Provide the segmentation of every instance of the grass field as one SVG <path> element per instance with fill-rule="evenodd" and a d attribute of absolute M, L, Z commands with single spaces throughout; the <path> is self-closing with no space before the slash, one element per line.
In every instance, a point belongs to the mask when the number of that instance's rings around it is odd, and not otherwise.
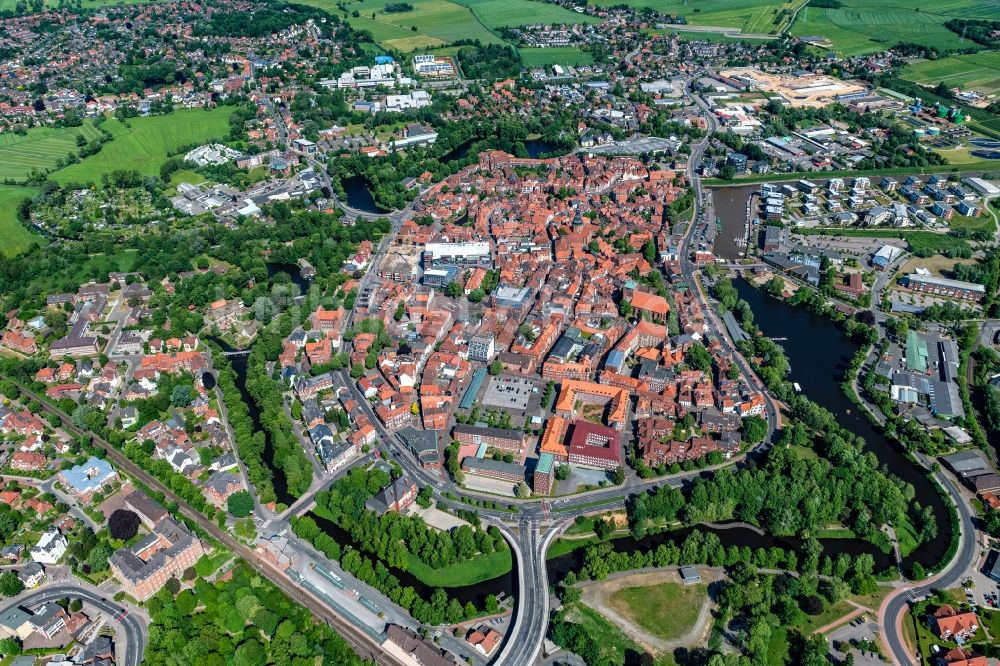
<path fill-rule="evenodd" d="M 525 67 L 537 67 L 555 64 L 573 66 L 593 64 L 594 60 L 592 56 L 576 47 L 552 47 L 550 48 L 523 48 L 519 49 Z"/>
<path fill-rule="evenodd" d="M 21 224 L 16 215 L 17 208 L 22 200 L 33 196 L 39 191 L 35 188 L 0 185 L 0 254 L 7 256 L 12 256 L 19 253 L 29 247 L 32 242 L 43 242 L 41 238 L 31 232 Z"/>
<path fill-rule="evenodd" d="M 494 578 L 510 571 L 512 567 L 512 560 L 510 550 L 495 552 L 488 555 L 478 555 L 471 560 L 437 569 L 428 566 L 411 554 L 409 558 L 409 572 L 426 584 L 433 587 L 453 587 L 469 585 Z"/>
<path fill-rule="evenodd" d="M 966 89 L 972 89 L 987 95 L 994 94 L 1000 91 L 1000 52 L 984 51 L 980 53 L 955 55 L 930 61 L 923 60 L 908 65 L 903 72 L 903 77 L 916 83 L 933 86 L 943 82 L 949 87 L 956 86 Z"/>
<path fill-rule="evenodd" d="M 603 0 L 594 0 L 593 5 L 604 7 L 625 4 L 638 8 L 648 7 L 663 13 L 684 16 L 690 24 L 738 28 L 745 32 L 765 33 L 773 31 L 775 19 L 782 9 L 793 10 L 803 4 L 802 0 Z"/>
<path fill-rule="evenodd" d="M 197 109 L 178 110 L 168 115 L 128 119 L 128 126 L 115 119 L 110 119 L 103 125 L 114 136 L 113 140 L 105 144 L 100 152 L 80 162 L 53 173 L 51 178 L 61 184 L 72 182 L 88 183 L 98 181 L 104 174 L 119 170 L 135 170 L 146 175 L 158 175 L 160 166 L 167 160 L 171 152 L 185 146 L 223 137 L 229 132 L 228 119 L 232 112 L 231 107 L 219 107 L 208 111 Z"/>
<path fill-rule="evenodd" d="M 684 586 L 678 583 L 661 583 L 657 585 L 630 587 L 619 590 L 611 594 L 610 603 L 613 608 L 651 634 L 666 640 L 674 640 L 684 635 L 694 626 L 707 593 L 707 586 L 703 584 Z"/>
<path fill-rule="evenodd" d="M 69 128 L 37 127 L 29 129 L 24 136 L 10 132 L 0 133 L 0 180 L 13 179 L 22 182 L 33 169 L 43 171 L 54 167 L 58 160 L 77 150 L 76 137 L 81 135 L 88 140 L 96 138 L 100 134 L 88 119 L 81 127 Z"/>
<path fill-rule="evenodd" d="M 619 664 L 624 663 L 625 653 L 629 651 L 641 654 L 645 651 L 625 635 L 620 629 L 597 612 L 589 607 L 577 603 L 570 606 L 568 618 L 584 627 L 588 635 L 602 647 L 602 653 L 614 663 Z"/>
<path fill-rule="evenodd" d="M 335 0 L 303 0 L 305 4 L 321 8 L 343 17 L 356 29 L 369 31 L 378 44 L 405 52 L 431 49 L 461 39 L 479 40 L 484 43 L 498 43 L 504 41 L 494 32 L 498 27 L 522 25 L 532 23 L 574 23 L 597 22 L 594 18 L 578 14 L 562 7 L 534 0 L 410 0 L 413 11 L 386 14 L 383 7 L 394 0 L 358 0 L 346 3 L 350 13 L 346 16 L 337 8 Z M 360 16 L 352 16 L 355 10 Z"/>
<path fill-rule="evenodd" d="M 969 40 L 961 41 L 960 37 L 943 26 L 946 21 L 956 17 L 993 19 L 1000 18 L 1000 2 L 996 0 L 943 0 L 930 5 L 902 0 L 892 0 L 887 3 L 877 3 L 870 0 L 841 0 L 843 6 L 838 8 L 805 7 L 799 13 L 791 31 L 794 36 L 820 35 L 833 41 L 834 49 L 846 55 L 856 55 L 888 48 L 899 42 L 916 43 L 944 50 L 976 46 Z"/>

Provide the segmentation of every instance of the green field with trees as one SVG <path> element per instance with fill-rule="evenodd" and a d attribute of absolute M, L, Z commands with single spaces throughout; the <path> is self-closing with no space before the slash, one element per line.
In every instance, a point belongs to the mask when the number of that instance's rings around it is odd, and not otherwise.
<path fill-rule="evenodd" d="M 703 604 L 707 599 L 707 586 L 703 584 L 688 585 L 672 582 L 667 582 L 652 585 L 627 587 L 612 593 L 610 600 L 611 605 L 648 632 L 665 640 L 674 640 L 682 636 L 693 627 Z"/>
<path fill-rule="evenodd" d="M 182 151 L 213 140 L 223 140 L 230 132 L 229 118 L 235 109 L 229 105 L 208 110 L 198 109 L 182 109 L 163 115 L 129 118 L 124 121 L 111 117 L 102 125 L 113 137 L 99 152 L 52 174 L 52 179 L 60 184 L 97 182 L 103 175 L 119 170 L 134 170 L 143 175 L 158 175 L 160 167 L 172 156 Z"/>
<path fill-rule="evenodd" d="M 595 61 L 591 54 L 576 47 L 564 47 L 533 48 L 525 47 L 518 49 L 524 66 L 528 68 L 557 64 L 566 66 L 592 65 Z"/>
<path fill-rule="evenodd" d="M 0 240 L 0 254 L 10 256 L 17 254 L 25 250 L 33 243 L 44 243 L 43 239 L 33 233 L 20 222 L 17 215 L 17 211 L 22 201 L 33 196 L 39 192 L 36 188 L 0 185 Z"/>
<path fill-rule="evenodd" d="M 421 51 L 463 40 L 478 41 L 484 44 L 504 42 L 496 31 L 501 27 L 540 23 L 594 23 L 599 19 L 576 13 L 558 5 L 537 0 L 412 0 L 402 3 L 392 0 L 368 0 L 340 3 L 329 0 L 305 0 L 304 3 L 343 17 L 356 30 L 370 32 L 374 40 L 384 47 L 406 52 Z"/>

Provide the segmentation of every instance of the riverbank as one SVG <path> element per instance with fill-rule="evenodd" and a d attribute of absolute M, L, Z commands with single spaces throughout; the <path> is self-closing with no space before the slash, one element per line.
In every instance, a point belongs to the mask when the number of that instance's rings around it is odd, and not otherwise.
<path fill-rule="evenodd" d="M 849 381 L 850 371 L 860 346 L 845 335 L 834 322 L 808 310 L 769 296 L 741 279 L 735 285 L 740 298 L 749 304 L 757 325 L 765 336 L 781 341 L 776 343 L 783 349 L 790 367 L 787 379 L 800 385 L 804 394 L 834 415 L 839 425 L 864 441 L 864 447 L 873 453 L 893 474 L 912 487 L 921 504 L 930 507 L 935 523 L 942 530 L 952 525 L 952 518 L 936 484 L 922 467 L 898 444 L 889 440 L 848 396 L 843 389 L 844 382 Z M 925 570 L 933 570 L 946 560 L 949 550 L 949 540 L 937 538 L 915 545 L 903 559 L 907 567 L 918 561 Z M 910 526 L 897 525 L 908 537 L 917 531 L 911 522 Z"/>

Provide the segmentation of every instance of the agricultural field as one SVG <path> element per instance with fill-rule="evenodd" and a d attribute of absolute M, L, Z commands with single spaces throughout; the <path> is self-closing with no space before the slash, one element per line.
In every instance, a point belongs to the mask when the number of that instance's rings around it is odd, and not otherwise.
<path fill-rule="evenodd" d="M 533 0 L 407 0 L 414 7 L 412 11 L 386 13 L 384 7 L 395 0 L 357 0 L 346 3 L 349 13 L 345 15 L 338 9 L 335 0 L 304 0 L 305 4 L 321 8 L 344 17 L 355 29 L 369 31 L 377 42 L 383 46 L 405 52 L 428 50 L 462 39 L 479 40 L 484 43 L 498 43 L 504 41 L 493 31 L 500 27 L 533 23 L 596 22 L 593 18 L 581 15 L 556 5 Z M 352 16 L 355 10 L 359 16 Z"/>
<path fill-rule="evenodd" d="M 53 173 L 51 178 L 61 184 L 69 182 L 94 182 L 106 174 L 118 170 L 135 170 L 146 175 L 158 175 L 160 166 L 179 148 L 224 137 L 229 131 L 228 119 L 232 112 L 232 107 L 220 107 L 207 111 L 200 109 L 182 109 L 167 115 L 135 118 L 129 119 L 126 124 L 114 119 L 107 120 L 103 126 L 114 136 L 113 140 L 105 144 L 100 152 L 80 162 Z"/>
<path fill-rule="evenodd" d="M 453 0 L 458 4 L 470 8 L 480 22 L 492 30 L 502 27 L 541 23 L 549 24 L 570 23 L 598 23 L 599 19 L 572 11 L 557 5 L 534 0 Z"/>
<path fill-rule="evenodd" d="M 983 51 L 978 53 L 953 55 L 935 60 L 921 60 L 908 65 L 903 72 L 903 78 L 919 84 L 934 86 L 941 82 L 950 87 L 959 87 L 964 90 L 973 89 L 985 95 L 993 95 L 1000 91 L 1000 52 L 992 51 Z"/>
<path fill-rule="evenodd" d="M 691 25 L 736 28 L 748 33 L 764 33 L 777 32 L 776 21 L 783 10 L 788 10 L 781 23 L 787 26 L 787 19 L 800 7 L 805 4 L 804 0 L 593 0 L 596 6 L 610 6 L 625 4 L 641 9 L 647 7 L 666 14 L 682 15 Z"/>
<path fill-rule="evenodd" d="M 376 42 L 385 47 L 407 52 L 432 48 L 461 39 L 478 39 L 484 43 L 498 43 L 503 41 L 478 20 L 471 10 L 448 0 L 407 0 L 415 8 L 409 12 L 391 13 L 384 12 L 385 5 L 394 0 L 363 0 L 346 3 L 351 13 L 357 11 L 359 16 L 345 15 L 338 10 L 336 0 L 304 0 L 304 4 L 314 6 L 344 17 L 354 29 L 369 31 Z"/>
<path fill-rule="evenodd" d="M 32 242 L 45 242 L 41 238 L 30 231 L 21 224 L 16 215 L 17 208 L 23 199 L 31 197 L 38 193 L 38 189 L 27 187 L 0 185 L 0 255 L 7 256 L 12 256 L 19 253 L 29 247 Z"/>
<path fill-rule="evenodd" d="M 551 47 L 549 48 L 520 48 L 519 51 L 525 67 L 537 67 L 557 64 L 572 66 L 585 65 L 595 63 L 592 55 L 576 47 Z"/>
<path fill-rule="evenodd" d="M 0 182 L 9 179 L 23 182 L 33 169 L 41 171 L 53 168 L 58 160 L 77 150 L 76 137 L 81 135 L 88 141 L 100 136 L 98 131 L 88 119 L 81 127 L 71 128 L 62 128 L 42 127 L 29 129 L 26 134 L 22 135 L 11 132 L 0 133 Z"/>
<path fill-rule="evenodd" d="M 901 2 L 885 5 L 866 0 L 841 0 L 842 6 L 838 8 L 803 7 L 790 31 L 797 36 L 822 36 L 830 40 L 835 50 L 849 56 L 886 49 L 900 42 L 916 43 L 943 50 L 966 48 L 976 45 L 969 40 L 962 41 L 959 36 L 944 27 L 945 22 L 955 17 L 993 19 L 1000 18 L 1000 0 L 943 0 L 932 5 Z"/>

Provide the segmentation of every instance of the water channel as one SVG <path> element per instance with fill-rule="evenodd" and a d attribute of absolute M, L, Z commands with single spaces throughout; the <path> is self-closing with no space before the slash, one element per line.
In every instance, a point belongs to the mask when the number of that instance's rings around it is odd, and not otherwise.
<path fill-rule="evenodd" d="M 272 472 L 272 482 L 278 502 L 290 505 L 297 499 L 288 492 L 285 473 L 273 463 L 274 452 L 270 435 L 262 426 L 259 408 L 247 389 L 248 355 L 242 354 L 227 357 L 236 375 L 236 385 L 241 397 L 249 412 L 254 432 L 261 432 L 264 437 L 265 446 L 263 456 L 264 462 Z M 283 273 L 304 293 L 308 292 L 309 283 L 300 273 L 298 266 L 292 264 L 268 263 L 267 267 L 269 279 Z M 240 351 L 221 338 L 212 336 L 210 339 L 220 346 L 224 352 Z"/>

